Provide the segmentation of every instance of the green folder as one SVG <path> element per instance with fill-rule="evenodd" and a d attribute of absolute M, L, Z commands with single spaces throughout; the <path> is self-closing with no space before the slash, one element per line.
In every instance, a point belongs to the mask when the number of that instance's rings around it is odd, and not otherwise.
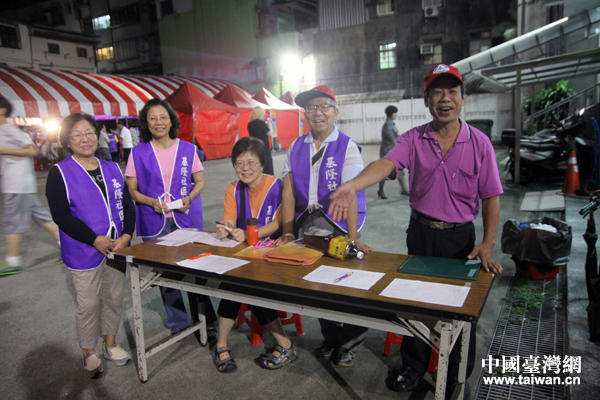
<path fill-rule="evenodd" d="M 440 277 L 476 281 L 481 265 L 479 260 L 457 259 L 421 256 L 411 256 L 399 267 L 398 272 Z"/>

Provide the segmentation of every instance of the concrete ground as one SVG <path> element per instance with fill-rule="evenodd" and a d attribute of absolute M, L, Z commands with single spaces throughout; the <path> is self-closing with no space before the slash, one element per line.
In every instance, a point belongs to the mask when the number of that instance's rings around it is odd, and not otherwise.
<path fill-rule="evenodd" d="M 430 376 L 413 394 L 402 394 L 389 391 L 383 382 L 387 374 L 399 361 L 398 346 L 393 346 L 389 358 L 381 354 L 386 332 L 370 330 L 364 348 L 358 353 L 356 365 L 348 368 L 337 367 L 316 358 L 312 352 L 322 339 L 317 320 L 307 317 L 303 318 L 306 335 L 297 338 L 293 326 L 285 327 L 298 349 L 299 360 L 277 371 L 262 370 L 253 361 L 265 349 L 250 347 L 248 326 L 244 325 L 231 333 L 230 342 L 239 370 L 231 375 L 217 372 L 212 362 L 212 349 L 200 347 L 193 335 L 148 359 L 149 382 L 140 384 L 134 364 L 122 367 L 107 364 L 102 379 L 91 380 L 84 373 L 75 330 L 75 296 L 70 274 L 64 266 L 56 263 L 60 254 L 51 237 L 35 226 L 24 236 L 23 255 L 25 268 L 21 273 L 0 278 L 0 377 L 0 399 L 161 399 L 169 397 L 180 399 L 261 398 L 316 399 L 433 399 L 433 386 Z M 587 302 L 581 274 L 585 257 L 585 245 L 580 237 L 586 226 L 574 223 L 573 258 L 569 265 L 570 317 L 571 355 L 582 355 L 581 385 L 577 387 L 577 399 L 597 398 L 599 388 L 593 375 L 600 369 L 600 346 L 588 342 L 585 309 Z M 405 235 L 410 213 L 408 197 L 400 195 L 397 182 L 386 182 L 387 200 L 377 199 L 376 186 L 367 189 L 367 218 L 361 239 L 379 251 L 406 254 Z M 518 212 L 525 190 L 505 185 L 498 236 L 494 257 L 502 263 L 505 272 L 496 279 L 477 328 L 477 360 L 485 357 L 514 268 L 509 256 L 500 253 L 501 225 L 508 219 L 529 220 L 529 213 Z M 206 186 L 202 194 L 206 230 L 214 229 L 212 222 L 222 217 L 222 201 L 226 186 L 237 178 L 229 160 L 215 160 L 204 163 Z M 158 288 L 143 293 L 145 331 L 148 342 L 155 342 L 166 336 L 165 315 Z M 127 350 L 134 350 L 131 292 L 127 283 L 125 290 L 125 310 L 117 342 Z M 578 219 L 577 210 L 585 203 L 585 199 L 568 199 L 567 221 Z M 363 147 L 365 164 L 378 158 L 379 146 Z M 46 204 L 44 193 L 47 173 L 39 172 L 37 176 L 40 199 Z M 474 395 L 481 368 L 479 360 L 469 381 Z M 285 153 L 274 154 L 275 171 L 282 171 Z M 0 237 L 0 255 L 5 255 L 5 239 Z M 476 222 L 478 239 L 482 237 L 481 219 Z M 273 339 L 266 334 L 266 346 L 273 345 Z"/>

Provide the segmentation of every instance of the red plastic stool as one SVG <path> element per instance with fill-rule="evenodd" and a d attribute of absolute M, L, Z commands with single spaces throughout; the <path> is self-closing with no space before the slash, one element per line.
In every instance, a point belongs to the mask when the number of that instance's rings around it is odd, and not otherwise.
<path fill-rule="evenodd" d="M 383 355 L 388 356 L 390 352 L 391 344 L 401 345 L 402 341 L 403 341 L 403 337 L 391 332 L 387 332 L 383 352 L 382 350 Z M 439 350 L 437 346 L 435 346 L 436 350 L 431 352 L 430 360 L 428 368 L 428 373 L 436 373 L 438 365 L 438 350 Z"/>
<path fill-rule="evenodd" d="M 251 333 L 251 346 L 259 346 L 263 344 L 263 334 L 265 327 L 260 325 L 257 320 L 246 305 L 247 304 L 242 304 L 238 316 L 238 327 L 246 323 L 250 327 Z M 287 313 L 283 311 L 277 311 L 282 325 L 294 324 L 296 329 L 296 336 L 303 336 L 304 334 L 302 319 L 300 314 L 294 314 L 290 317 L 287 317 Z M 245 315 L 249 311 L 250 317 Z"/>

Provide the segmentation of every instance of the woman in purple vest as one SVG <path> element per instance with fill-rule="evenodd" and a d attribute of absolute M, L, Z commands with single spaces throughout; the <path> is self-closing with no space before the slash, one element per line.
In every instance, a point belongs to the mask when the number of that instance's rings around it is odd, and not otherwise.
<path fill-rule="evenodd" d="M 65 265 L 71 272 L 75 288 L 78 307 L 76 319 L 77 334 L 83 357 L 85 370 L 93 377 L 97 377 L 103 370 L 102 360 L 94 353 L 99 334 L 104 336 L 103 355 L 120 367 L 130 360 L 130 355 L 116 343 L 115 339 L 121 320 L 125 271 L 124 266 L 108 265 L 106 255 L 110 252 L 128 246 L 135 228 L 135 212 L 134 205 L 119 168 L 115 163 L 97 159 L 94 154 L 98 146 L 99 129 L 92 117 L 85 114 L 73 114 L 66 118 L 61 125 L 60 137 L 61 145 L 73 155 L 50 168 L 46 188 L 46 194 L 53 219 L 60 228 L 61 255 Z"/>
<path fill-rule="evenodd" d="M 268 159 L 265 146 L 261 140 L 253 137 L 246 137 L 239 140 L 234 146 L 232 152 L 232 162 L 239 180 L 230 184 L 226 191 L 224 202 L 225 209 L 222 222 L 216 225 L 217 235 L 221 238 L 228 236 L 229 232 L 225 227 L 231 229 L 231 234 L 238 242 L 246 241 L 246 219 L 251 218 L 258 218 L 258 236 L 275 238 L 281 227 L 280 207 L 283 184 L 282 180 L 262 172 Z M 296 350 L 287 336 L 279 319 L 277 311 L 256 306 L 247 305 L 261 325 L 271 332 L 277 343 L 274 349 L 258 359 L 259 366 L 268 369 L 278 369 L 297 358 Z M 222 299 L 219 306 L 218 338 L 216 346 L 214 363 L 219 372 L 231 372 L 236 370 L 237 366 L 230 354 L 231 350 L 228 344 L 228 336 L 235 323 L 241 304 L 233 301 Z"/>
<path fill-rule="evenodd" d="M 132 197 L 136 204 L 136 222 L 137 234 L 145 241 L 152 240 L 166 235 L 180 228 L 190 228 L 203 229 L 202 205 L 200 195 L 204 187 L 203 168 L 193 144 L 176 139 L 181 126 L 177 113 L 164 100 L 152 99 L 145 104 L 139 115 L 141 144 L 133 148 L 127 164 L 125 176 Z M 173 288 L 160 287 L 161 293 L 167 316 L 167 326 L 173 334 L 189 327 L 190 323 L 181 292 Z M 205 303 L 205 310 L 207 318 L 209 339 L 216 340 L 216 332 L 212 325 L 217 318 L 209 298 L 205 296 L 199 296 Z M 181 199 L 182 207 L 170 211 L 167 204 Z M 162 273 L 165 278 L 182 279 L 182 274 Z M 190 300 L 195 301 L 197 295 L 191 295 Z"/>

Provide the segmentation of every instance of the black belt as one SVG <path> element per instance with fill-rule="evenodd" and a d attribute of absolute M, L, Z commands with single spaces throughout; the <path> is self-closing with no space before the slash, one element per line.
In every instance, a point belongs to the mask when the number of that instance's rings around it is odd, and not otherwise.
<path fill-rule="evenodd" d="M 430 219 L 426 217 L 422 214 L 414 210 L 411 210 L 411 218 L 413 218 L 417 221 L 433 229 L 448 229 L 457 227 L 467 224 L 465 223 L 449 223 L 441 221 Z"/>

